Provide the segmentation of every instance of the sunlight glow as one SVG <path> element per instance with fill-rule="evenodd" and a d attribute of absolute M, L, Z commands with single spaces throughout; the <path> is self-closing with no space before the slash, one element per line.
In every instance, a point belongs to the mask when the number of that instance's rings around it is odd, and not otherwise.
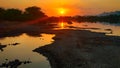
<path fill-rule="evenodd" d="M 65 15 L 67 10 L 64 8 L 59 8 L 58 11 L 61 15 Z"/>
<path fill-rule="evenodd" d="M 59 27 L 63 29 L 65 26 L 64 22 L 62 22 L 59 24 L 61 26 Z"/>

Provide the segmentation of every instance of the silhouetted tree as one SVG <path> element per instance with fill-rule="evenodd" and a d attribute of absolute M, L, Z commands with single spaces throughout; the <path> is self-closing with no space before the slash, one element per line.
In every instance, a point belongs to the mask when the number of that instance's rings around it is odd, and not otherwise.
<path fill-rule="evenodd" d="M 3 18 L 5 10 L 4 8 L 0 8 L 0 20 L 3 20 Z"/>
<path fill-rule="evenodd" d="M 29 7 L 25 9 L 24 15 L 30 18 L 31 19 L 39 18 L 47 16 L 45 15 L 46 14 L 41 11 L 41 8 L 34 6 L 30 7 Z"/>
<path fill-rule="evenodd" d="M 4 14 L 4 19 L 7 20 L 16 21 L 20 20 L 22 13 L 22 11 L 18 9 L 12 9 L 14 8 L 10 9 L 7 9 Z"/>
<path fill-rule="evenodd" d="M 44 15 L 46 14 L 42 12 L 41 8 L 36 6 L 34 6 L 26 8 L 24 12 L 22 12 L 22 11 L 18 9 L 13 9 L 15 8 L 5 10 L 4 8 L 0 8 L 0 22 L 1 20 L 16 21 L 24 21 L 33 20 L 38 18 L 47 17 L 47 15 Z M 102 16 L 78 16 L 80 15 L 73 17 L 66 16 L 56 17 L 50 17 L 46 19 L 48 20 L 43 20 L 45 23 L 45 21 L 48 22 L 52 21 L 50 22 L 55 22 L 56 21 L 57 22 L 61 20 L 61 19 L 67 22 L 71 21 L 70 20 L 74 21 L 83 22 L 99 22 L 97 21 L 101 22 L 105 22 L 116 23 L 120 23 L 120 15 L 112 14 L 113 15 L 108 14 L 110 15 Z M 118 14 L 120 11 L 117 11 Z"/>
<path fill-rule="evenodd" d="M 73 17 L 73 20 L 80 22 L 103 22 L 116 23 L 120 23 L 120 15 L 108 15 L 106 16 L 79 16 Z"/>

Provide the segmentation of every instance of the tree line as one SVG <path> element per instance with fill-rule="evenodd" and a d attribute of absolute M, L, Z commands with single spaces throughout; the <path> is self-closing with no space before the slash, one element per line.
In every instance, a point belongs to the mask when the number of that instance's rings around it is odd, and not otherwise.
<path fill-rule="evenodd" d="M 120 15 L 108 15 L 106 16 L 77 16 L 73 17 L 73 20 L 80 22 L 103 22 L 116 23 L 120 23 Z"/>
<path fill-rule="evenodd" d="M 36 6 L 32 6 L 32 7 L 25 8 L 25 11 L 24 12 L 21 10 L 13 8 L 6 9 L 2 8 L 0 8 L 0 21 L 6 20 L 5 21 L 7 20 L 8 21 L 23 21 L 32 20 L 38 18 L 46 17 L 48 16 L 44 14 L 46 13 L 42 12 L 41 8 Z"/>
<path fill-rule="evenodd" d="M 114 15 L 100 16 L 76 16 L 70 17 L 72 16 L 67 16 L 53 17 L 49 17 L 43 12 L 40 7 L 34 6 L 30 7 L 25 8 L 25 11 L 23 11 L 18 9 L 12 8 L 8 9 L 0 8 L 0 21 L 5 21 L 3 20 L 8 21 L 25 21 L 37 19 L 37 18 L 48 17 L 46 20 L 47 21 L 52 22 L 59 21 L 63 20 L 61 21 L 70 21 L 85 22 L 105 22 L 116 23 L 120 23 L 120 15 Z"/>

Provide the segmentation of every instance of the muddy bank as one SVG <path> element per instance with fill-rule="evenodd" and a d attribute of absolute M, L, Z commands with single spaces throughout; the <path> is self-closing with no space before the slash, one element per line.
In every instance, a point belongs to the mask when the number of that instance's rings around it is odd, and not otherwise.
<path fill-rule="evenodd" d="M 120 50 L 120 37 L 114 36 L 107 36 L 103 33 L 97 33 L 84 30 L 55 30 L 50 32 L 55 34 L 57 35 L 53 38 L 55 41 L 55 42 L 49 45 L 44 46 L 39 48 L 37 48 L 34 50 L 32 51 L 42 54 L 47 57 L 51 65 L 51 68 L 119 68 L 120 66 L 120 54 L 119 56 Z"/>

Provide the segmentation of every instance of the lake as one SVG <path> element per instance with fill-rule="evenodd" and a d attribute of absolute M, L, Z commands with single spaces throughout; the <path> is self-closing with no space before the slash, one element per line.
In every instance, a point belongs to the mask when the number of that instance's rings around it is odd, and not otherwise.
<path fill-rule="evenodd" d="M 57 29 L 70 29 L 83 30 L 89 30 L 95 32 L 99 32 L 106 33 L 106 35 L 109 35 L 120 36 L 120 30 L 117 29 L 120 29 L 120 24 L 119 23 L 117 24 L 113 24 L 102 22 L 91 23 L 87 22 L 83 22 L 77 23 L 79 22 L 74 22 L 71 24 L 66 23 L 68 22 L 60 22 L 58 25 L 59 28 L 54 28 Z"/>
<path fill-rule="evenodd" d="M 45 68 L 50 68 L 49 62 L 46 60 L 48 59 L 39 54 L 32 51 L 33 50 L 36 48 L 49 44 L 51 44 L 54 40 L 51 38 L 55 36 L 56 35 L 48 34 L 41 34 L 41 35 L 40 37 L 36 37 L 28 36 L 28 35 L 24 33 L 19 36 L 15 37 L 7 37 L 3 39 L 0 39 L 1 44 L 8 44 L 17 43 L 15 42 L 20 43 L 20 44 L 14 46 L 12 45 L 8 45 L 6 48 L 5 47 L 3 52 L 0 52 L 0 64 L 4 62 L 6 58 L 7 59 L 10 61 L 11 59 L 11 61 L 15 59 L 18 59 L 22 61 L 27 60 L 33 61 L 32 62 L 32 63 L 24 65 L 19 66 L 19 68 L 35 68 L 33 67 L 38 68 L 40 67 Z"/>
<path fill-rule="evenodd" d="M 31 36 L 26 33 L 21 33 L 20 35 L 11 37 L 7 37 L 7 36 L 0 38 L 0 41 L 1 45 L 7 45 L 7 47 L 3 48 L 4 49 L 0 51 L 0 64 L 1 64 L 6 61 L 7 58 L 10 61 L 17 59 L 22 60 L 20 61 L 29 60 L 33 62 L 29 64 L 23 64 L 18 67 L 19 68 L 50 68 L 50 66 L 49 62 L 46 57 L 43 56 L 37 53 L 32 51 L 33 50 L 39 47 L 41 47 L 55 42 L 54 41 L 52 38 L 55 37 L 55 34 L 49 34 L 43 33 L 38 35 L 40 36 Z M 55 29 L 59 30 L 60 29 L 67 29 L 82 30 L 89 30 L 95 32 L 99 32 L 106 33 L 106 35 L 109 35 L 120 36 L 120 24 L 116 24 L 102 23 L 99 22 L 95 23 L 90 23 L 86 22 L 80 23 L 74 22 L 71 24 L 66 23 L 68 22 L 59 22 L 58 24 L 57 22 L 57 26 L 53 29 L 57 30 Z M 12 45 L 15 43 L 19 43 L 20 44 Z"/>

